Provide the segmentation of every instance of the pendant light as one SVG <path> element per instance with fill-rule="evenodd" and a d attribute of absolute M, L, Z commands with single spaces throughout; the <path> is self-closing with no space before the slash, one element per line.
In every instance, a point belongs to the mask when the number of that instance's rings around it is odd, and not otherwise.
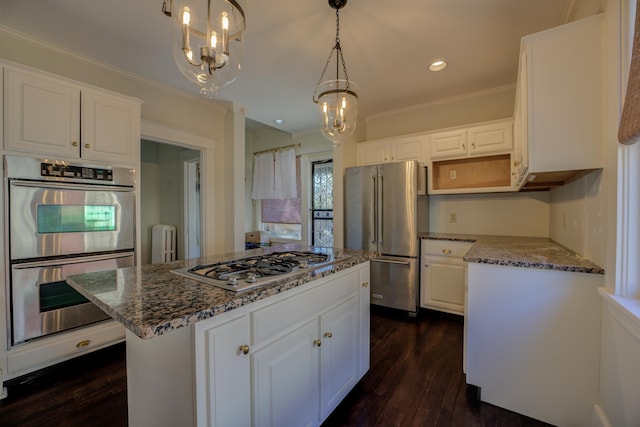
<path fill-rule="evenodd" d="M 239 0 L 164 0 L 162 10 L 164 14 L 174 19 L 173 52 L 174 60 L 185 77 L 199 86 L 201 94 L 207 97 L 214 97 L 218 90 L 234 81 L 241 68 L 245 26 L 245 12 Z"/>
<path fill-rule="evenodd" d="M 313 100 L 318 106 L 319 117 L 322 134 L 336 145 L 340 145 L 343 141 L 352 135 L 356 127 L 357 119 L 357 85 L 349 80 L 346 66 L 341 47 L 339 33 L 340 27 L 339 10 L 346 5 L 347 0 L 328 0 L 329 6 L 336 10 L 336 33 L 335 44 L 332 48 L 314 92 Z M 336 59 L 336 78 L 331 80 L 323 80 L 335 51 Z M 340 79 L 340 70 L 341 66 L 344 78 Z"/>

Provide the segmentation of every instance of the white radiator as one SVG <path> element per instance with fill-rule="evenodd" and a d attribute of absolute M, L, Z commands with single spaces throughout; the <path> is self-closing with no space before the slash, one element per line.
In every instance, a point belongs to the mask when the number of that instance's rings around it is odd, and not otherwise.
<path fill-rule="evenodd" d="M 176 260 L 176 227 L 172 225 L 157 224 L 152 227 L 152 263 L 160 263 L 172 261 Z"/>

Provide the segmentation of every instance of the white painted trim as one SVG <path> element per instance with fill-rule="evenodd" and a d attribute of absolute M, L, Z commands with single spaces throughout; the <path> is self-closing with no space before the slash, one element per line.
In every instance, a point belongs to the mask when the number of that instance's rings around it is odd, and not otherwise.
<path fill-rule="evenodd" d="M 144 139 L 149 139 L 156 142 L 160 142 L 183 146 L 189 148 L 210 150 L 214 148 L 216 140 L 212 138 L 195 134 L 185 130 L 172 127 L 159 123 L 147 120 L 141 120 L 141 137 Z"/>
<path fill-rule="evenodd" d="M 601 287 L 597 290 L 607 304 L 608 310 L 616 320 L 630 332 L 639 342 L 640 340 L 640 299 L 622 297 L 614 294 L 607 287 Z"/>

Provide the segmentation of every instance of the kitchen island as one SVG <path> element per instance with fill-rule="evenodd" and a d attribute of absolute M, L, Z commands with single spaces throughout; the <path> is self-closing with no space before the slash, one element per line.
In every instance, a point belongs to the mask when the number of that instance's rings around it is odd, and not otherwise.
<path fill-rule="evenodd" d="M 597 288 L 603 285 L 604 269 L 548 238 L 461 235 L 429 233 L 422 235 L 423 239 L 471 242 L 471 246 L 463 256 L 463 260 L 468 263 L 465 311 L 465 369 L 467 383 L 478 387 L 481 400 L 558 426 L 577 425 L 590 425 L 595 405 L 598 401 L 601 301 Z"/>
<path fill-rule="evenodd" d="M 321 249 L 334 255 L 330 263 L 306 267 L 261 286 L 239 293 L 223 289 L 172 273 L 177 269 L 202 264 L 220 262 L 278 251 L 317 250 L 306 246 L 285 245 L 198 259 L 72 276 L 68 283 L 126 327 L 129 426 L 215 425 L 220 426 L 319 425 L 346 395 L 369 368 L 369 260 L 374 254 L 365 251 Z"/>

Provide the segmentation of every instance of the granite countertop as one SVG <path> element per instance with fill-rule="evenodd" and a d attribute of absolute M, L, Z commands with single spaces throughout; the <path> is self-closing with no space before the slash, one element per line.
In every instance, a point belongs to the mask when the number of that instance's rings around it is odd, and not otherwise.
<path fill-rule="evenodd" d="M 548 238 L 543 238 L 508 236 L 499 236 L 435 233 L 419 233 L 419 239 L 458 241 L 470 242 L 474 243 L 470 250 L 464 255 L 463 260 L 472 263 L 479 263 L 518 267 L 554 270 L 595 274 L 604 274 L 604 269 L 587 259 Z"/>
<path fill-rule="evenodd" d="M 288 244 L 237 252 L 202 258 L 161 264 L 156 264 L 71 276 L 67 280 L 71 286 L 132 332 L 143 339 L 148 339 L 194 323 L 242 306 L 255 302 L 364 262 L 372 258 L 375 254 L 371 252 L 345 249 L 333 249 L 336 262 L 288 276 L 270 283 L 239 293 L 223 289 L 172 273 L 171 270 L 201 264 L 220 262 L 277 251 L 313 250 L 312 247 Z"/>

